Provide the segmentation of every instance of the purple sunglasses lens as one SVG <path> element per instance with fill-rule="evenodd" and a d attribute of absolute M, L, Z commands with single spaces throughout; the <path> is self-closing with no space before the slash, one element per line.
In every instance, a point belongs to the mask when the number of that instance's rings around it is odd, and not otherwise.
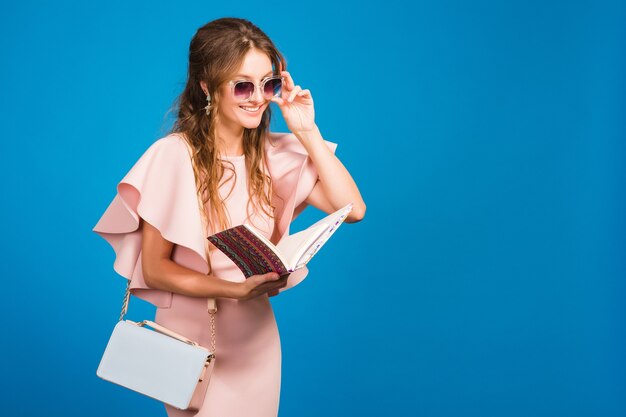
<path fill-rule="evenodd" d="M 242 81 L 235 84 L 234 92 L 235 98 L 239 100 L 246 99 L 252 95 L 255 87 L 253 83 L 248 81 Z"/>
<path fill-rule="evenodd" d="M 266 82 L 264 88 L 264 92 L 265 98 L 271 98 L 271 97 L 279 95 L 281 91 L 282 87 L 282 82 L 281 78 L 273 78 L 275 79 L 271 79 Z"/>

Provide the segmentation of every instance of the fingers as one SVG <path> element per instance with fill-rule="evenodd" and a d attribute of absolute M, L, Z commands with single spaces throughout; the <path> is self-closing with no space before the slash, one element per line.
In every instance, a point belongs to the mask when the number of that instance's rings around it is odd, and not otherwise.
<path fill-rule="evenodd" d="M 279 280 L 281 278 L 278 273 L 272 272 L 271 272 L 263 274 L 255 275 L 249 278 L 248 280 L 253 282 L 253 283 L 255 287 L 261 285 Z"/>
<path fill-rule="evenodd" d="M 286 284 L 289 275 L 285 275 L 275 280 L 268 281 L 258 286 L 256 287 L 265 290 L 273 288 L 278 288 Z"/>
<path fill-rule="evenodd" d="M 303 90 L 300 85 L 296 85 L 291 75 L 288 71 L 282 71 L 281 74 L 285 80 L 284 88 L 285 86 L 285 92 L 288 93 L 287 98 L 281 97 L 280 100 L 276 100 L 274 101 L 282 105 L 286 102 L 292 102 L 296 96 L 310 97 L 311 93 L 308 89 Z"/>
<path fill-rule="evenodd" d="M 279 279 L 279 275 L 277 273 L 273 272 L 268 272 L 270 273 L 263 274 L 260 276 L 264 278 L 263 279 L 262 282 L 266 282 L 275 280 Z"/>
<path fill-rule="evenodd" d="M 267 291 L 276 289 L 285 286 L 290 273 L 287 273 L 281 276 L 274 272 L 268 272 L 270 273 L 256 275 L 249 277 L 245 284 L 248 288 L 248 292 L 263 293 Z"/>
<path fill-rule="evenodd" d="M 276 287 L 271 290 L 267 291 L 268 297 L 270 297 L 278 295 L 280 291 L 280 289 L 285 288 L 287 285 L 287 281 L 285 280 L 280 286 Z"/>
<path fill-rule="evenodd" d="M 296 86 L 289 94 L 287 99 L 280 97 L 273 97 L 269 100 L 271 101 L 281 105 L 281 106 L 287 103 L 292 103 L 296 96 L 301 97 L 306 97 L 310 98 L 311 96 L 310 90 L 306 89 L 307 90 L 302 90 L 300 86 Z"/>
<path fill-rule="evenodd" d="M 290 73 L 287 71 L 282 71 L 281 74 L 284 78 L 285 76 L 285 82 L 286 80 L 285 86 L 288 91 L 290 91 L 294 88 L 295 84 L 292 78 Z"/>
<path fill-rule="evenodd" d="M 280 106 L 284 105 L 285 101 L 283 98 L 279 97 L 273 97 L 269 100 L 276 103 L 280 105 Z"/>
<path fill-rule="evenodd" d="M 291 273 L 287 273 L 281 276 L 273 272 L 257 275 L 248 278 L 246 282 L 250 286 L 245 297 L 241 297 L 242 300 L 248 300 L 262 295 L 267 293 L 275 295 L 279 293 L 279 289 L 286 287 L 288 278 Z"/>
<path fill-rule="evenodd" d="M 250 277 L 246 280 L 246 284 L 251 290 L 255 288 L 268 282 L 276 281 L 279 277 L 277 273 L 271 272 L 270 273 L 254 275 Z"/>
<path fill-rule="evenodd" d="M 287 101 L 291 103 L 299 92 L 303 90 L 301 88 L 298 84 L 298 86 L 295 86 L 288 96 Z"/>
<path fill-rule="evenodd" d="M 255 289 L 255 290 L 265 292 L 284 287 L 287 284 L 288 274 L 287 274 L 275 280 L 265 282 L 262 284 L 258 285 Z"/>

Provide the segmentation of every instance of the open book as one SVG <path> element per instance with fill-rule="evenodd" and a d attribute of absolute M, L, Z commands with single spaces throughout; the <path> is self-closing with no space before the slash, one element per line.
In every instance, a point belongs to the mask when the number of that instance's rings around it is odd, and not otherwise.
<path fill-rule="evenodd" d="M 208 237 L 208 240 L 224 253 L 237 265 L 247 278 L 253 275 L 275 272 L 282 276 L 295 271 L 306 265 L 339 227 L 353 207 L 353 202 L 349 204 L 315 223 L 306 229 L 294 234 L 285 236 L 275 245 L 253 226 L 246 224 L 239 225 L 225 230 Z"/>

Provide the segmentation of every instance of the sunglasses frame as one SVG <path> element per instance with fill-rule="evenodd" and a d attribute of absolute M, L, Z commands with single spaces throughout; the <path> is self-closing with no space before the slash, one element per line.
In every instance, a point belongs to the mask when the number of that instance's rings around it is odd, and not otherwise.
<path fill-rule="evenodd" d="M 252 93 L 248 98 L 241 101 L 242 103 L 249 102 L 251 98 L 255 95 L 257 87 L 258 89 L 259 87 L 265 100 L 264 89 L 265 85 L 268 81 L 276 79 L 281 79 L 281 91 L 276 95 L 271 96 L 274 97 L 278 97 L 282 91 L 283 86 L 285 81 L 285 77 L 278 75 L 273 75 L 262 79 L 258 84 L 251 80 L 243 78 L 229 81 L 228 85 L 229 84 L 231 88 L 231 94 L 235 99 L 235 88 L 238 83 L 243 82 L 250 82 L 254 84 L 254 89 Z"/>

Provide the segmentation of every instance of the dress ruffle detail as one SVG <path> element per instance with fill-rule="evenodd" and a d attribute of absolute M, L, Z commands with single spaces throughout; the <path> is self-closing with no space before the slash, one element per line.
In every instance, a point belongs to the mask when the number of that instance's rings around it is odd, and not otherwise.
<path fill-rule="evenodd" d="M 93 230 L 109 242 L 116 254 L 113 270 L 131 281 L 131 290 L 134 295 L 162 308 L 170 307 L 172 292 L 149 288 L 144 281 L 141 264 L 142 231 L 140 227 L 140 217 L 157 228 L 165 239 L 176 244 L 173 259 L 187 267 L 203 273 L 208 273 L 202 222 L 196 196 L 194 176 L 189 151 L 183 139 L 175 135 L 169 135 L 154 142 L 139 159 L 117 186 L 117 194 Z"/>
<path fill-rule="evenodd" d="M 157 228 L 165 239 L 175 244 L 172 260 L 185 267 L 205 274 L 209 271 L 206 256 L 207 238 L 199 210 L 189 146 L 179 134 L 171 134 L 154 142 L 137 161 L 117 186 L 117 193 L 93 230 L 107 241 L 114 249 L 116 256 L 113 267 L 117 273 L 131 281 L 130 289 L 134 295 L 161 308 L 168 308 L 171 304 L 173 293 L 148 287 L 144 281 L 141 263 L 142 232 L 139 219 L 143 219 Z M 273 181 L 273 203 L 275 207 L 275 227 L 271 241 L 277 243 L 289 230 L 289 225 L 307 206 L 305 200 L 313 189 L 318 178 L 318 173 L 305 148 L 292 133 L 271 133 L 265 144 L 268 168 Z M 305 267 L 290 275 L 287 285 L 280 292 L 293 287 L 303 281 L 309 270 Z M 324 141 L 334 154 L 337 144 L 329 141 Z"/>

